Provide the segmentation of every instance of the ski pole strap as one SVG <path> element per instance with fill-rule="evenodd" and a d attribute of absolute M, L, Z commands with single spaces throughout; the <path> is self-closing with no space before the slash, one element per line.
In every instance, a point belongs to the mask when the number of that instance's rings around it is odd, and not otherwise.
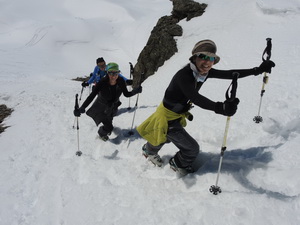
<path fill-rule="evenodd" d="M 272 43 L 271 42 L 272 39 L 270 38 L 265 39 L 267 40 L 267 45 L 262 55 L 262 59 L 263 61 L 270 60 L 271 56 Z M 266 60 L 264 57 L 265 53 L 266 55 Z"/>
<path fill-rule="evenodd" d="M 75 107 L 73 108 L 78 109 L 79 109 L 78 96 L 78 94 L 76 94 L 75 97 Z"/>
<path fill-rule="evenodd" d="M 227 90 L 225 95 L 226 99 L 227 100 L 231 100 L 231 101 L 235 99 L 236 98 L 237 84 L 237 80 L 240 74 L 237 72 L 233 72 L 232 74 L 233 76 L 232 81 Z M 230 92 L 230 97 L 229 94 L 229 90 Z"/>

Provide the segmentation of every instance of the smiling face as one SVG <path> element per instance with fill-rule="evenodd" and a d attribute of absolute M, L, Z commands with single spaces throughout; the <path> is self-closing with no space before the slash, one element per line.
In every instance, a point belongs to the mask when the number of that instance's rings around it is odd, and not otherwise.
<path fill-rule="evenodd" d="M 108 72 L 109 79 L 111 84 L 114 84 L 118 78 L 120 71 L 108 71 L 107 74 Z"/>
<path fill-rule="evenodd" d="M 197 68 L 201 75 L 202 74 L 207 74 L 214 64 L 214 61 L 212 61 L 208 59 L 203 59 L 199 57 L 196 57 L 195 62 L 195 64 Z"/>

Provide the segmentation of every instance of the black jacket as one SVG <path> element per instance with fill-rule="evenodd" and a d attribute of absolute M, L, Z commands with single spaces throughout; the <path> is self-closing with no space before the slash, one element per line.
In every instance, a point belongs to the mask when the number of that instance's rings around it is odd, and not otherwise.
<path fill-rule="evenodd" d="M 188 101 L 204 109 L 211 110 L 215 110 L 216 103 L 213 101 L 198 93 L 200 89 L 204 82 L 197 82 L 190 67 L 190 63 L 176 73 L 172 79 L 167 89 L 166 89 L 163 101 L 164 106 L 170 110 L 175 111 L 173 112 L 181 113 L 188 110 Z M 212 68 L 209 72 L 205 81 L 210 78 L 229 79 L 233 78 L 232 72 L 236 72 L 240 73 L 239 78 L 245 77 L 251 75 L 257 75 L 257 68 L 250 69 L 228 70 L 218 70 Z"/>
<path fill-rule="evenodd" d="M 105 76 L 97 83 L 95 87 L 91 93 L 84 102 L 80 108 L 84 109 L 89 106 L 89 105 L 94 99 L 98 95 L 97 99 L 95 101 L 88 111 L 87 110 L 87 115 L 91 117 L 95 122 L 97 126 L 102 122 L 107 119 L 112 120 L 113 114 L 117 107 L 119 103 L 119 98 L 123 92 L 124 97 L 130 97 L 136 94 L 136 91 L 134 90 L 130 92 L 127 89 L 126 84 L 123 78 L 119 76 L 116 85 L 109 85 L 109 77 Z"/>

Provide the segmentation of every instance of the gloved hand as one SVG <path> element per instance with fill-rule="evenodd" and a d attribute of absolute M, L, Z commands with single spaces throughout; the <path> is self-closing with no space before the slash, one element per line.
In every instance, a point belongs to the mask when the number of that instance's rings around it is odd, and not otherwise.
<path fill-rule="evenodd" d="M 81 117 L 79 116 L 83 113 L 85 113 L 85 109 L 83 108 L 77 108 L 79 109 L 74 109 L 74 111 L 73 112 L 75 117 Z"/>
<path fill-rule="evenodd" d="M 125 81 L 126 83 L 126 85 L 132 85 L 133 84 L 133 80 L 131 79 L 129 79 Z"/>
<path fill-rule="evenodd" d="M 240 99 L 236 98 L 231 101 L 232 100 L 227 100 L 222 103 L 223 102 L 216 102 L 215 109 L 215 113 L 220 114 L 227 116 L 232 116 L 236 113 L 237 109 L 237 105 L 239 104 L 239 100 Z"/>
<path fill-rule="evenodd" d="M 140 86 L 136 88 L 131 91 L 135 94 L 140 93 L 142 93 L 142 86 Z"/>
<path fill-rule="evenodd" d="M 263 61 L 259 67 L 255 68 L 257 70 L 257 74 L 256 75 L 260 74 L 264 72 L 271 73 L 272 66 L 273 67 L 275 67 L 275 63 L 274 62 L 270 60 L 265 60 L 267 61 Z"/>
<path fill-rule="evenodd" d="M 83 86 L 81 87 L 85 87 L 89 86 L 88 82 L 84 81 L 81 85 Z"/>

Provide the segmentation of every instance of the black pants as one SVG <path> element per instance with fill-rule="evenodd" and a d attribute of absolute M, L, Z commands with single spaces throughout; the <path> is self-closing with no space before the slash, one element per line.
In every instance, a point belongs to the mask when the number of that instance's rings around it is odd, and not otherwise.
<path fill-rule="evenodd" d="M 167 135 L 167 141 L 166 143 L 172 142 L 178 149 L 179 147 L 179 151 L 175 154 L 174 159 L 177 166 L 183 168 L 191 165 L 194 161 L 198 155 L 200 151 L 200 149 L 199 145 L 193 137 L 191 137 L 181 125 L 179 120 L 176 120 L 169 123 L 169 125 Z M 153 146 L 148 141 L 146 145 L 147 151 L 151 154 L 157 154 L 162 147 L 165 143 L 162 144 L 157 146 Z"/>
<path fill-rule="evenodd" d="M 103 125 L 99 127 L 98 134 L 102 137 L 108 135 L 110 135 L 114 127 L 113 128 L 112 119 L 114 118 L 110 117 L 106 117 L 108 118 L 104 118 L 102 121 L 102 123 Z"/>

